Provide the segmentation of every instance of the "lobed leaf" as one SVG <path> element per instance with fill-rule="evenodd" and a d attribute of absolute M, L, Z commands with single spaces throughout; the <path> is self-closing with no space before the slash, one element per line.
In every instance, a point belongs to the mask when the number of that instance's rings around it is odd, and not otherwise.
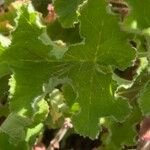
<path fill-rule="evenodd" d="M 50 78 L 57 78 L 59 79 L 68 78 L 70 82 L 65 84 L 64 90 L 65 98 L 68 103 L 79 103 L 80 107 L 80 112 L 72 117 L 73 123 L 76 131 L 85 136 L 88 136 L 92 138 L 96 137 L 100 129 L 98 123 L 98 119 L 102 117 L 112 117 L 118 121 L 123 121 L 128 116 L 130 109 L 128 102 L 120 98 L 116 99 L 114 95 L 117 85 L 112 79 L 112 74 L 104 72 L 101 68 L 116 67 L 123 69 L 130 65 L 135 57 L 136 53 L 127 42 L 127 35 L 120 30 L 119 27 L 117 18 L 108 14 L 106 10 L 107 3 L 103 0 L 94 0 L 96 1 L 89 0 L 82 10 L 81 15 L 79 19 L 80 23 L 80 33 L 86 39 L 81 43 L 69 47 L 68 51 L 64 50 L 64 48 L 58 47 L 49 39 L 45 31 L 45 27 L 40 23 L 40 19 L 37 13 L 32 9 L 31 5 L 24 5 L 18 12 L 18 16 L 16 20 L 17 25 L 15 30 L 12 33 L 12 38 L 11 45 L 5 48 L 0 51 L 0 62 L 5 63 L 10 67 L 13 72 L 13 75 L 10 82 L 10 91 L 11 95 L 10 106 L 11 111 L 17 112 L 19 114 L 24 115 L 33 119 L 34 113 L 34 103 L 42 100 L 42 87 L 44 83 L 47 83 Z M 60 57 L 57 57 L 58 53 Z"/>

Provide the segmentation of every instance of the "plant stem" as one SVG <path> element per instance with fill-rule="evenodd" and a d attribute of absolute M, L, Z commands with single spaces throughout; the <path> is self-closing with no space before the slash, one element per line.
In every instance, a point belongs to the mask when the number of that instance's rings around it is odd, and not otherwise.
<path fill-rule="evenodd" d="M 60 149 L 59 148 L 59 143 L 70 128 L 74 127 L 73 126 L 71 122 L 71 119 L 69 118 L 65 118 L 64 123 L 62 127 L 58 132 L 54 138 L 50 143 L 47 149 L 48 150 Z"/>

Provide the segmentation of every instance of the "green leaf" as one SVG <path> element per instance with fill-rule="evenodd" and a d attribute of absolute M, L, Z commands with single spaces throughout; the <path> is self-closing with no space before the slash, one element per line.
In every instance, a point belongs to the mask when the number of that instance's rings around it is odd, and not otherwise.
<path fill-rule="evenodd" d="M 150 106 L 149 98 L 150 94 L 149 90 L 150 92 L 150 82 L 148 81 L 145 85 L 145 86 L 141 91 L 138 102 L 139 102 L 139 105 L 144 116 L 145 115 L 149 115 L 150 113 L 149 104 Z"/>
<path fill-rule="evenodd" d="M 6 41 L 1 41 L 2 45 L 0 51 L 0 62 L 8 65 L 8 67 L 13 73 L 9 82 L 10 88 L 10 111 L 14 113 L 15 111 L 15 115 L 10 114 L 6 120 L 1 127 L 1 130 L 6 133 L 15 144 L 19 142 L 24 140 L 26 136 L 26 131 L 29 124 L 38 124 L 44 121 L 47 116 L 49 110 L 47 102 L 43 100 L 41 94 L 43 93 L 42 88 L 43 83 L 46 82 L 46 78 L 48 80 L 50 73 L 46 73 L 49 67 L 50 66 L 46 63 L 41 62 L 48 59 L 50 54 L 51 46 L 44 43 L 41 38 L 41 34 L 45 33 L 45 29 L 40 22 L 40 20 L 37 14 L 33 9 L 31 5 L 24 4 L 18 11 L 18 17 L 16 20 L 17 26 L 15 30 L 12 34 L 12 38 L 11 45 L 9 46 L 2 44 Z M 27 126 L 25 122 L 30 122 Z M 22 115 L 24 120 L 19 120 L 23 118 Z"/>
<path fill-rule="evenodd" d="M 10 83 L 10 90 L 11 96 L 10 105 L 11 111 L 15 111 L 19 114 L 32 117 L 35 114 L 33 105 L 37 98 L 42 99 L 43 90 L 42 89 L 43 83 L 47 83 L 50 78 L 56 78 L 60 79 L 67 78 L 70 80 L 70 84 L 66 83 L 66 88 L 64 88 L 65 93 L 67 92 L 65 99 L 67 101 L 79 104 L 81 109 L 79 113 L 73 116 L 72 120 L 76 131 L 85 136 L 95 138 L 99 131 L 98 120 L 99 118 L 108 116 L 113 118 L 118 121 L 123 121 L 130 111 L 130 108 L 127 101 L 120 99 L 116 99 L 114 95 L 117 85 L 112 79 L 112 73 L 104 73 L 101 68 L 104 68 L 110 66 L 114 66 L 123 69 L 130 65 L 135 57 L 135 52 L 127 42 L 127 35 L 120 31 L 117 18 L 106 13 L 106 4 L 105 0 L 95 0 L 94 2 L 90 0 L 82 11 L 80 19 L 81 27 L 81 33 L 85 40 L 80 44 L 71 46 L 66 52 L 60 47 L 61 52 L 57 49 L 52 41 L 48 37 L 44 30 L 46 29 L 41 24 L 38 16 L 32 8 L 31 5 L 27 6 L 24 6 L 18 11 L 17 26 L 15 30 L 12 34 L 12 41 L 10 46 L 4 50 L 0 52 L 0 61 L 6 63 L 12 69 L 13 73 Z M 62 53 L 58 60 L 57 54 Z M 65 56 L 61 59 L 63 55 Z"/>
<path fill-rule="evenodd" d="M 58 16 L 58 18 L 62 26 L 66 28 L 71 27 L 75 26 L 74 25 L 74 23 L 78 22 L 79 10 L 79 8 L 84 4 L 82 3 L 86 0 L 68 0 L 70 1 L 66 0 L 53 0 L 54 2 L 53 1 L 55 9 L 55 10 Z"/>
<path fill-rule="evenodd" d="M 16 0 L 4 0 L 4 2 L 8 5 Z"/>
<path fill-rule="evenodd" d="M 10 70 L 8 66 L 9 65 L 4 64 L 0 64 L 0 78 L 1 78 L 9 74 L 10 74 Z"/>
<path fill-rule="evenodd" d="M 68 61 L 67 65 L 69 66 L 69 73 L 66 68 L 67 75 L 71 80 L 77 94 L 74 98 L 70 93 L 72 93 L 67 87 L 67 95 L 66 99 L 69 101 L 77 101 L 81 108 L 81 112 L 77 115 L 73 117 L 73 121 L 75 129 L 79 133 L 90 137 L 95 138 L 99 130 L 98 123 L 98 117 L 113 116 L 117 120 L 124 120 L 124 116 L 128 115 L 129 108 L 127 102 L 119 99 L 117 101 L 114 96 L 114 92 L 116 88 L 115 84 L 112 80 L 111 74 L 103 74 L 101 70 L 101 65 L 113 65 L 122 68 L 124 68 L 131 64 L 131 60 L 135 58 L 135 53 L 133 49 L 131 49 L 126 40 L 126 36 L 121 32 L 117 23 L 117 18 L 113 16 L 109 16 L 106 11 L 106 5 L 105 1 L 94 1 L 89 0 L 87 5 L 82 10 L 80 18 L 81 26 L 81 35 L 85 37 L 85 42 L 77 45 L 71 46 L 65 54 L 64 61 Z M 92 128 L 96 126 L 98 128 Z M 86 123 L 86 128 L 84 127 Z"/>
<path fill-rule="evenodd" d="M 41 34 L 45 32 L 43 27 L 37 14 L 33 10 L 31 5 L 27 6 L 24 6 L 18 11 L 17 26 L 16 30 L 12 33 L 12 42 L 10 46 L 5 48 L 5 50 L 2 50 L 1 53 L 0 60 L 8 65 L 14 73 L 14 74 L 11 79 L 9 84 L 10 84 L 11 89 L 10 90 L 12 99 L 10 101 L 10 105 L 11 111 L 21 111 L 22 108 L 31 114 L 33 113 L 33 110 L 31 104 L 36 98 L 38 96 L 42 93 L 42 84 L 47 81 L 45 81 L 45 75 L 48 78 L 49 73 L 42 74 L 49 68 L 45 68 L 46 64 L 45 66 L 42 62 L 38 64 L 39 61 L 47 60 L 49 57 L 52 47 L 49 45 L 44 44 L 40 38 Z M 20 102 L 19 108 L 18 106 L 18 102 Z"/>
<path fill-rule="evenodd" d="M 124 123 L 120 123 L 110 122 L 109 129 L 111 133 L 110 132 L 111 137 L 110 137 L 111 139 L 109 144 L 114 145 L 119 148 L 120 148 L 121 144 L 123 147 L 123 145 L 130 146 L 134 146 L 136 143 L 135 139 L 137 135 L 136 128 L 136 124 L 140 122 L 142 118 L 141 112 L 140 111 L 138 107 L 136 106 L 135 105 L 132 111 L 132 113 L 129 118 L 126 119 Z M 107 142 L 106 146 L 107 148 L 107 144 L 108 144 Z"/>
<path fill-rule="evenodd" d="M 97 149 L 100 150 L 121 150 L 121 149 L 117 147 L 112 143 L 108 144 L 107 144 L 106 148 L 105 146 L 101 146 Z"/>
<path fill-rule="evenodd" d="M 31 120 L 27 119 L 28 118 L 22 117 L 20 116 L 15 113 L 11 113 L 3 123 L 0 128 L 0 135 L 1 133 L 5 133 L 10 136 L 8 137 L 10 138 L 9 141 L 15 144 L 17 144 L 22 141 L 24 141 L 26 135 L 26 131 L 25 128 L 31 124 Z"/>
<path fill-rule="evenodd" d="M 78 102 L 81 108 L 80 113 L 76 114 L 72 119 L 74 126 L 75 130 L 79 133 L 83 135 L 88 136 L 92 138 L 96 138 L 96 136 L 99 132 L 100 128 L 98 125 L 98 119 L 102 117 L 112 116 L 115 120 L 119 121 L 123 121 L 128 114 L 130 110 L 129 106 L 127 102 L 127 101 L 120 99 L 116 99 L 114 95 L 114 90 L 112 89 L 116 89 L 116 86 L 114 82 L 113 82 L 110 74 L 107 75 L 99 73 L 98 71 L 94 69 L 92 65 L 87 63 L 82 65 L 83 68 L 80 70 L 78 65 L 77 65 L 73 68 L 69 74 L 73 76 L 69 76 L 73 79 L 73 84 L 75 85 L 77 94 L 76 97 L 71 97 L 71 95 L 66 98 L 69 102 L 69 100 L 73 101 L 73 100 Z M 70 91 L 68 90 L 67 91 L 69 96 Z M 76 76 L 73 74 L 77 74 Z M 93 71 L 90 70 L 92 69 Z M 86 124 L 86 129 L 85 127 Z"/>
<path fill-rule="evenodd" d="M 15 113 L 11 113 L 3 123 L 0 128 L 1 133 L 6 133 L 10 137 L 9 141 L 13 143 L 15 145 L 16 143 L 16 145 L 20 142 L 25 140 L 26 138 L 26 141 L 32 141 L 32 143 L 33 145 L 38 134 L 42 131 L 43 127 L 43 122 L 46 118 L 48 114 L 48 106 L 46 102 L 47 101 L 42 100 L 38 102 L 37 102 L 33 105 L 36 105 L 33 107 L 35 112 L 34 115 L 34 122 L 33 120 L 23 116 L 20 114 Z M 34 142 L 33 140 L 34 138 Z M 23 109 L 22 110 L 23 112 Z"/>
<path fill-rule="evenodd" d="M 14 143 L 10 143 L 9 140 L 9 139 L 8 135 L 4 133 L 0 133 L 0 150 L 21 150 L 19 149 L 24 150 L 29 150 L 27 143 L 25 141 L 21 142 L 18 143 L 18 145 L 14 145 Z"/>
<path fill-rule="evenodd" d="M 56 21 L 53 23 L 48 25 L 47 28 L 48 35 L 50 36 L 53 41 L 61 40 L 67 44 L 67 45 L 72 44 L 78 43 L 81 42 L 81 38 L 79 34 L 79 27 L 78 23 L 77 25 L 74 25 L 76 26 L 72 28 L 68 28 L 66 29 L 65 27 L 65 29 L 61 27 L 61 24 L 57 21 Z"/>
<path fill-rule="evenodd" d="M 43 99 L 39 101 L 38 98 L 32 105 L 34 109 L 35 113 L 34 116 L 35 123 L 36 121 L 39 122 L 43 122 L 46 118 L 49 112 L 49 107 L 47 102 Z"/>
<path fill-rule="evenodd" d="M 150 15 L 149 17 L 150 11 L 150 1 L 148 0 L 138 1 L 140 0 L 127 0 L 127 1 L 129 5 L 131 10 L 130 11 L 129 15 L 126 17 L 124 22 L 125 28 L 133 30 L 140 30 L 138 29 L 142 30 L 150 27 Z"/>
<path fill-rule="evenodd" d="M 3 105 L 5 106 L 0 106 L 0 117 L 7 117 L 9 114 L 9 106 L 7 105 Z"/>
<path fill-rule="evenodd" d="M 34 146 L 32 145 L 36 143 L 35 142 L 40 133 L 42 133 L 44 126 L 42 123 L 37 124 L 39 125 L 34 125 L 29 128 L 28 128 L 26 136 L 25 141 L 30 143 L 31 146 Z"/>
<path fill-rule="evenodd" d="M 100 1 L 97 1 L 93 2 L 89 1 L 88 3 L 82 11 L 80 16 L 81 30 L 80 32 L 83 37 L 85 37 L 85 41 L 83 43 L 70 47 L 70 48 L 66 54 L 69 58 L 68 57 L 69 60 L 80 61 L 91 61 L 97 63 L 98 66 L 100 64 L 105 65 L 114 65 L 118 67 L 123 69 L 130 65 L 132 60 L 135 58 L 135 50 L 128 44 L 127 40 L 127 35 L 123 32 L 121 32 L 119 27 L 118 20 L 116 16 L 111 16 L 106 12 L 106 8 L 107 4 L 104 0 Z M 96 21 L 99 20 L 98 22 Z"/>
<path fill-rule="evenodd" d="M 3 61 L 4 61 L 9 64 L 13 63 L 12 65 L 19 61 L 23 62 L 24 61 L 30 61 L 30 60 L 34 61 L 47 60 L 49 57 L 49 53 L 51 49 L 51 46 L 47 45 L 44 44 L 40 38 L 40 36 L 44 31 L 44 26 L 40 23 L 40 19 L 36 13 L 34 11 L 31 5 L 27 8 L 25 6 L 21 7 L 20 11 L 18 11 L 18 16 L 16 21 L 17 23 L 17 27 L 13 33 L 12 31 L 12 41 L 11 45 L 7 48 L 6 48 L 5 52 L 1 55 L 0 60 Z M 22 51 L 22 53 L 19 52 Z"/>
<path fill-rule="evenodd" d="M 105 1 L 88 1 L 88 3 L 82 11 L 80 19 L 81 23 L 81 33 L 85 38 L 85 43 L 80 44 L 70 47 L 68 51 L 65 54 L 64 61 L 68 61 L 69 67 L 70 67 L 69 72 L 67 76 L 72 79 L 73 84 L 77 93 L 76 97 L 71 96 L 71 91 L 67 89 L 67 97 L 68 101 L 72 100 L 76 100 L 80 104 L 81 108 L 81 112 L 77 115 L 73 117 L 73 121 L 75 128 L 80 134 L 89 136 L 95 138 L 98 131 L 98 123 L 97 122 L 99 117 L 110 116 L 114 116 L 118 120 L 123 120 L 124 116 L 126 116 L 129 109 L 128 108 L 127 102 L 119 100 L 115 100 L 113 88 L 115 89 L 115 83 L 112 81 L 111 74 L 106 75 L 99 72 L 99 64 L 108 65 L 114 65 L 121 68 L 124 68 L 130 64 L 132 59 L 135 57 L 135 52 L 127 44 L 126 38 L 123 33 L 121 33 L 117 24 L 117 18 L 110 16 L 106 13 L 106 5 Z M 113 112 L 115 108 L 120 109 L 119 113 Z M 83 126 L 86 124 L 86 128 Z M 90 128 L 94 126 L 96 128 Z M 96 21 L 99 20 L 99 22 Z"/>

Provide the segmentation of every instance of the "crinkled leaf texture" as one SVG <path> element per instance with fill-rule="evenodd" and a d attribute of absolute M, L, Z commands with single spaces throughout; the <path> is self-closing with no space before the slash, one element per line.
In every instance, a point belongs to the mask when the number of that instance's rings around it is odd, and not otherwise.
<path fill-rule="evenodd" d="M 123 121 L 130 112 L 130 107 L 126 100 L 122 100 L 121 98 L 116 99 L 114 95 L 117 85 L 112 79 L 112 73 L 104 73 L 101 69 L 102 65 L 103 67 L 114 66 L 123 69 L 130 65 L 135 57 L 135 52 L 127 42 L 127 38 L 125 34 L 120 31 L 117 18 L 114 16 L 110 16 L 106 11 L 106 4 L 105 0 L 89 0 L 82 10 L 81 15 L 79 19 L 80 23 L 80 32 L 85 39 L 82 43 L 70 47 L 63 56 L 64 51 L 60 49 L 56 53 L 62 53 L 62 58 L 55 57 L 57 48 L 54 44 L 48 37 L 45 32 L 45 28 L 41 25 L 39 17 L 29 4 L 24 6 L 18 11 L 18 16 L 16 20 L 17 24 L 15 31 L 12 34 L 11 46 L 4 48 L 2 46 L 0 53 L 0 61 L 7 64 L 14 73 L 10 82 L 10 91 L 11 95 L 10 106 L 11 111 L 14 111 L 32 118 L 35 113 L 35 109 L 34 104 L 41 100 L 42 88 L 43 84 L 48 82 L 49 78 L 57 78 L 59 79 L 68 78 L 70 82 L 63 88 L 66 101 L 69 103 L 73 103 L 78 102 L 80 106 L 80 112 L 72 117 L 75 130 L 82 135 L 94 138 L 96 137 L 99 131 L 98 122 L 99 118 L 108 116 L 113 118 L 118 121 Z"/>

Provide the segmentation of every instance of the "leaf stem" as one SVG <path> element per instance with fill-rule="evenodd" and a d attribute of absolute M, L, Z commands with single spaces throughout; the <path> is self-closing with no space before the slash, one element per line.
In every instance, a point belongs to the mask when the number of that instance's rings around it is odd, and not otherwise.
<path fill-rule="evenodd" d="M 61 129 L 60 129 L 56 135 L 53 140 L 52 139 L 47 149 L 48 150 L 60 149 L 59 148 L 59 143 L 70 128 L 73 128 L 73 126 L 71 122 L 71 119 L 69 118 L 65 118 L 64 123 Z"/>

